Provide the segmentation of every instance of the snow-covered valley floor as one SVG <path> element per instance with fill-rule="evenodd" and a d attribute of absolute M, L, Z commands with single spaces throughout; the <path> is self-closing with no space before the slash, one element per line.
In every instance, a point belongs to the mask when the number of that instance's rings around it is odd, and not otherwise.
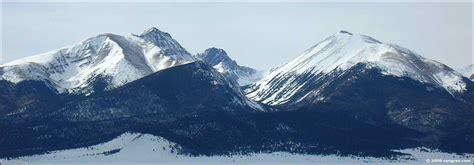
<path fill-rule="evenodd" d="M 326 156 L 318 155 L 314 155 L 294 154 L 282 152 L 270 153 L 257 153 L 250 155 L 218 156 L 204 157 L 206 156 L 194 157 L 175 154 L 175 144 L 163 138 L 147 134 L 131 133 L 126 133 L 110 141 L 105 143 L 83 148 L 56 151 L 46 154 L 22 157 L 10 160 L 0 159 L 1 165 L 20 164 L 118 164 L 296 164 L 362 164 L 366 163 L 385 164 L 453 164 L 445 161 L 465 161 L 453 163 L 456 164 L 473 164 L 474 154 L 460 155 L 438 152 L 427 152 L 420 149 L 412 149 L 398 150 L 399 152 L 411 154 L 413 156 L 407 156 L 394 160 L 378 158 L 354 157 L 344 157 L 333 155 Z"/>

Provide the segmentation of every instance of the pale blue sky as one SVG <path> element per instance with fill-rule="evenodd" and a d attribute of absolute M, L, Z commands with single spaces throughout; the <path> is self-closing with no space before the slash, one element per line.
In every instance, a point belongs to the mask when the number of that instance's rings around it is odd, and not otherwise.
<path fill-rule="evenodd" d="M 303 51 L 339 30 L 346 30 L 353 33 L 368 35 L 383 42 L 394 43 L 410 49 L 424 56 L 444 63 L 455 68 L 473 63 L 472 47 L 473 29 L 472 3 L 2 3 L 2 63 L 28 56 L 41 53 L 78 42 L 101 33 L 109 32 L 124 35 L 139 33 L 149 27 L 154 26 L 169 33 L 190 52 L 194 54 L 201 52 L 210 47 L 223 48 L 240 64 L 260 69 L 267 69 L 286 62 L 298 56 Z"/>

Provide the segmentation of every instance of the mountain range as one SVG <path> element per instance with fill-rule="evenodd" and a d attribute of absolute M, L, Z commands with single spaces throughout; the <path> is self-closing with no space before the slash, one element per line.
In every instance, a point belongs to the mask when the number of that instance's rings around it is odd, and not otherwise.
<path fill-rule="evenodd" d="M 65 149 L 91 146 L 109 141 L 126 132 L 149 134 L 162 137 L 181 146 L 180 153 L 191 155 L 219 155 L 282 151 L 291 153 L 357 155 L 379 157 L 390 157 L 402 155 L 393 149 L 423 147 L 457 153 L 474 153 L 474 108 L 474 83 L 460 73 L 441 63 L 427 59 L 405 48 L 392 44 L 387 44 L 367 36 L 340 31 L 322 41 L 287 63 L 274 68 L 266 74 L 251 68 L 238 65 L 223 49 L 211 48 L 193 56 L 167 33 L 152 27 L 138 35 L 123 36 L 112 34 L 102 34 L 73 45 L 0 65 L 0 129 L 5 130 L 0 136 L 0 157 L 15 157 Z"/>

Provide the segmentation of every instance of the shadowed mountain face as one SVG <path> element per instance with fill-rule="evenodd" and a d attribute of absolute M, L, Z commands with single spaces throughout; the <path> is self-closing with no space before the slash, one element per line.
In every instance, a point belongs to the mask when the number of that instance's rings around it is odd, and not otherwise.
<path fill-rule="evenodd" d="M 473 89 L 474 84 L 467 80 L 463 80 L 468 84 L 466 93 L 454 97 L 443 89 L 430 84 L 424 84 L 409 78 L 403 77 L 396 77 L 380 74 L 380 70 L 375 68 L 369 69 L 361 63 L 347 72 L 334 75 L 329 75 L 320 79 L 331 78 L 332 83 L 318 92 L 325 97 L 310 95 L 301 100 L 297 103 L 282 105 L 282 109 L 291 110 L 303 110 L 326 111 L 329 113 L 350 115 L 354 119 L 375 126 L 382 126 L 388 124 L 395 124 L 427 134 L 428 136 L 419 140 L 419 142 L 431 147 L 439 148 L 451 151 L 473 152 L 472 147 L 467 147 L 474 145 L 474 133 L 471 131 L 474 127 L 474 119 L 470 116 L 474 115 L 473 105 L 474 95 Z M 318 86 L 320 84 L 312 82 L 315 84 L 308 84 L 307 92 L 311 92 L 311 85 Z"/>
<path fill-rule="evenodd" d="M 59 119 L 66 119 L 70 121 L 92 121 L 105 120 L 151 114 L 181 115 L 203 111 L 225 111 L 232 112 L 261 111 L 248 103 L 252 102 L 244 96 L 239 89 L 213 69 L 201 62 L 193 62 L 195 63 L 186 64 L 158 72 L 106 93 L 96 95 L 82 101 L 70 103 L 53 115 L 60 115 Z"/>
<path fill-rule="evenodd" d="M 41 113 L 45 111 L 48 111 L 49 107 L 56 107 L 56 108 L 61 106 L 61 97 L 48 87 L 44 82 L 36 81 L 24 81 L 17 84 L 2 80 L 0 82 L 0 116 L 20 114 L 27 112 L 32 114 L 37 113 Z"/>

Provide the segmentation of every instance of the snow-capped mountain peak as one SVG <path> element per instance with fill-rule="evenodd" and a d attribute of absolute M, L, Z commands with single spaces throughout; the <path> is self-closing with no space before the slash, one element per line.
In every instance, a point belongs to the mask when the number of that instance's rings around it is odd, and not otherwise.
<path fill-rule="evenodd" d="M 142 36 L 152 34 L 159 34 L 171 36 L 168 34 L 170 33 L 164 32 L 155 27 L 151 27 L 147 29 L 141 33 L 139 34 Z"/>
<path fill-rule="evenodd" d="M 175 58 L 182 58 L 185 60 L 190 60 L 194 61 L 195 60 L 192 55 L 181 46 L 176 40 L 172 38 L 170 34 L 166 32 L 164 32 L 154 27 L 153 27 L 146 30 L 139 35 L 134 35 L 143 39 L 148 42 L 152 43 L 157 46 L 161 48 L 163 52 L 169 56 L 175 56 Z"/>
<path fill-rule="evenodd" d="M 262 77 L 262 72 L 256 70 L 249 67 L 243 66 L 238 65 L 235 61 L 231 59 L 223 49 L 213 47 L 207 49 L 202 53 L 196 55 L 197 58 L 203 61 L 212 66 L 219 72 L 233 81 L 237 82 L 241 86 L 249 84 L 254 82 L 258 80 Z"/>
<path fill-rule="evenodd" d="M 301 73 L 306 71 L 311 68 L 315 72 L 328 72 L 338 67 L 348 67 L 346 66 L 340 66 L 346 63 L 350 64 L 366 60 L 371 60 L 369 55 L 375 56 L 381 54 L 375 51 L 385 51 L 387 47 L 383 45 L 379 45 L 380 42 L 367 36 L 361 35 L 355 35 L 346 31 L 340 31 L 316 45 L 307 50 L 301 55 L 278 69 L 281 71 L 287 71 Z M 363 54 L 362 50 L 369 47 L 371 52 Z"/>
<path fill-rule="evenodd" d="M 221 49 L 213 47 L 207 49 L 202 53 L 197 56 L 204 61 L 206 61 L 209 65 L 214 66 L 219 64 L 220 63 L 224 63 L 228 65 L 237 65 L 237 63 L 228 56 L 226 52 L 222 49 Z"/>
<path fill-rule="evenodd" d="M 0 66 L 0 79 L 17 83 L 24 80 L 34 80 L 45 81 L 59 92 L 90 93 L 95 91 L 94 83 L 106 83 L 104 89 L 99 90 L 107 90 L 112 89 L 157 71 L 174 66 L 187 63 L 196 60 L 168 34 L 153 28 L 142 35 L 122 36 L 109 33 L 102 34 L 92 37 L 74 45 L 68 46 L 42 54 L 28 57 L 7 63 Z"/>
<path fill-rule="evenodd" d="M 255 83 L 253 88 L 249 91 L 248 96 L 253 99 L 264 103 L 275 104 L 280 104 L 289 100 L 306 82 L 298 81 L 298 76 L 305 75 L 317 75 L 321 76 L 336 72 L 343 72 L 351 68 L 357 64 L 363 63 L 370 67 L 375 67 L 381 69 L 383 74 L 398 77 L 409 77 L 420 82 L 432 84 L 445 89 L 452 94 L 465 91 L 466 85 L 463 81 L 462 76 L 447 66 L 438 62 L 427 59 L 409 50 L 396 45 L 383 43 L 370 37 L 363 35 L 353 34 L 346 31 L 339 31 L 321 42 L 310 48 L 293 60 L 279 67 L 270 73 L 261 80 Z M 282 88 L 272 89 L 277 86 Z"/>

